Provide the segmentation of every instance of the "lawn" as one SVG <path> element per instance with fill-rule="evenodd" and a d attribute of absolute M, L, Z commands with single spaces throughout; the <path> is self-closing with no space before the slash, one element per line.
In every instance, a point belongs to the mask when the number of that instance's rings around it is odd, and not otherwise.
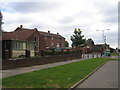
<path fill-rule="evenodd" d="M 114 59 L 106 58 L 92 58 L 94 59 L 83 60 L 85 61 L 80 61 L 68 64 L 55 67 L 51 68 L 44 69 L 40 70 L 18 75 L 5 78 L 4 77 L 2 81 L 3 87 L 14 88 L 68 88 L 70 87 L 82 79 L 87 75 L 97 68 L 98 67 L 105 62 L 109 60 L 113 60 Z"/>

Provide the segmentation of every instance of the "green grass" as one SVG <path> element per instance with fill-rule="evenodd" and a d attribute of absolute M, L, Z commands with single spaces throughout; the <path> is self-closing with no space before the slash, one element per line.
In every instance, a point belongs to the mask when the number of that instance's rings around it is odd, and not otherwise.
<path fill-rule="evenodd" d="M 118 56 L 118 53 L 111 53 L 111 56 Z"/>
<path fill-rule="evenodd" d="M 18 75 L 5 78 L 3 78 L 3 84 L 2 82 L 3 86 L 3 87 L 16 88 L 68 88 L 75 84 L 76 83 L 90 73 L 99 66 L 105 62 L 109 60 L 113 60 L 114 59 L 106 58 L 92 58 L 94 59 L 83 60 L 85 61 L 80 61 L 68 64 L 55 67 L 41 70 L 31 72 L 23 74 Z"/>

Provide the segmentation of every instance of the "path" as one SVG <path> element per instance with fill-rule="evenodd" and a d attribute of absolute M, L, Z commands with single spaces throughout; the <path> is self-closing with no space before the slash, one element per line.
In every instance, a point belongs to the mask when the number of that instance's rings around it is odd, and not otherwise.
<path fill-rule="evenodd" d="M 75 62 L 88 59 L 89 58 L 93 58 L 91 54 L 90 53 L 88 58 L 88 54 L 85 54 L 83 59 L 79 59 L 66 61 L 59 62 L 47 64 L 42 65 L 38 65 L 27 67 L 23 67 L 12 69 L 6 70 L 2 70 L 2 75 L 1 73 L 0 78 L 2 78 L 12 76 L 19 74 L 30 72 L 37 70 L 39 70 L 43 69 L 57 66 L 66 64 Z M 96 58 L 97 57 L 95 53 L 94 58 Z M 100 55 L 97 56 L 100 57 Z M 83 56 L 83 55 L 82 54 L 82 56 Z"/>
<path fill-rule="evenodd" d="M 31 72 L 36 70 L 40 70 L 43 69 L 57 66 L 66 64 L 76 62 L 81 60 L 85 60 L 83 59 L 75 59 L 77 60 L 72 60 L 68 61 L 58 62 L 49 64 L 39 65 L 27 67 L 24 67 L 12 69 L 6 70 L 2 70 L 2 78 L 15 75 L 23 73 Z"/>

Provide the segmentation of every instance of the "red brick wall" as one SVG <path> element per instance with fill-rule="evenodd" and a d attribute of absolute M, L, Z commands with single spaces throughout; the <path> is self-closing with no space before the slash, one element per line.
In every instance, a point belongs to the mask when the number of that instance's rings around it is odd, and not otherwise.
<path fill-rule="evenodd" d="M 43 36 L 41 35 L 40 34 L 38 31 L 36 31 L 27 39 L 30 40 L 35 41 L 35 37 L 36 35 L 39 36 L 39 52 L 38 52 L 40 55 L 41 50 L 45 50 L 46 48 L 46 46 L 45 41 Z"/>
<path fill-rule="evenodd" d="M 66 46 L 65 45 L 65 39 L 63 37 L 62 39 L 58 38 L 53 38 L 53 41 L 51 36 L 50 38 L 49 36 L 49 39 L 47 36 L 46 40 L 44 36 L 45 41 L 47 45 L 45 46 L 52 47 L 57 47 L 58 42 L 61 48 L 62 47 Z M 51 44 L 52 42 L 53 44 L 54 45 Z M 64 46 L 62 46 L 62 45 L 63 45 Z"/>
<path fill-rule="evenodd" d="M 35 58 L 31 58 L 19 60 L 20 59 L 16 60 L 3 60 L 2 63 L 2 69 L 9 69 L 23 67 L 31 66 L 35 65 L 39 65 L 51 63 L 65 61 L 73 59 L 79 59 L 83 56 L 82 55 L 81 53 L 76 53 L 72 54 L 67 54 L 60 56 L 62 55 L 53 56 L 45 57 Z"/>

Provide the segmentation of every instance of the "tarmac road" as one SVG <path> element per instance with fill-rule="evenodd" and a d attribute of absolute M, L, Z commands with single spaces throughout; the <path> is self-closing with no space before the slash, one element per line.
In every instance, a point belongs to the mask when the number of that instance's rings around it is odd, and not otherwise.
<path fill-rule="evenodd" d="M 82 83 L 76 87 L 79 88 L 118 88 L 118 61 L 110 61 L 108 62 L 104 65 L 97 71 Z"/>

